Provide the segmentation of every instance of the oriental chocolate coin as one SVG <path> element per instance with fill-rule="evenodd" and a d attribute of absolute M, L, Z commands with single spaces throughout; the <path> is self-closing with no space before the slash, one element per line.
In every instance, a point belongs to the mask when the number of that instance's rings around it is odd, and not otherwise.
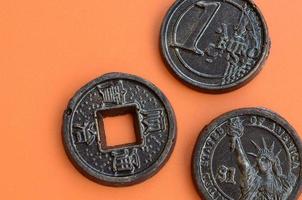
<path fill-rule="evenodd" d="M 287 121 L 274 112 L 261 108 L 246 108 L 232 111 L 222 115 L 215 119 L 203 129 L 198 139 L 193 156 L 193 177 L 201 196 L 208 200 L 292 200 L 297 199 L 301 188 L 302 163 L 302 146 L 296 132 Z"/>
<path fill-rule="evenodd" d="M 89 178 L 99 183 L 112 186 L 122 186 L 131 185 L 145 180 L 156 173 L 165 163 L 168 159 L 173 149 L 176 138 L 176 123 L 173 110 L 167 99 L 161 91 L 149 82 L 138 77 L 132 75 L 120 73 L 108 73 L 92 81 L 79 90 L 70 101 L 68 106 L 64 114 L 63 133 L 63 141 L 65 149 L 70 159 L 77 169 Z M 107 145 L 103 118 L 110 116 L 124 115 L 122 114 L 131 114 L 134 118 L 134 123 L 136 138 L 136 142 L 113 146 Z"/>
<path fill-rule="evenodd" d="M 161 46 L 162 54 L 166 62 L 173 74 L 178 78 L 191 87 L 207 92 L 217 93 L 226 92 L 241 87 L 255 76 L 260 70 L 269 53 L 270 43 L 267 27 L 263 17 L 256 5 L 248 0 L 180 0 L 175 2 L 168 12 L 163 23 L 161 33 Z"/>

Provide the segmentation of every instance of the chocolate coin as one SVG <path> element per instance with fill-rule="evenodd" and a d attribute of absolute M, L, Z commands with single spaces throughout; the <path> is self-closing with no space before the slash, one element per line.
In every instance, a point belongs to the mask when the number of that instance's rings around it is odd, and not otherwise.
<path fill-rule="evenodd" d="M 238 88 L 246 83 L 254 77 L 259 71 L 269 52 L 270 44 L 267 27 L 263 17 L 261 13 L 254 3 L 248 0 L 180 0 L 175 2 L 168 12 L 163 23 L 161 33 L 161 46 L 162 54 L 167 64 L 173 73 L 178 78 L 194 88 L 213 93 L 226 92 Z"/>
<path fill-rule="evenodd" d="M 292 200 L 297 198 L 301 187 L 302 163 L 302 146 L 296 132 L 287 121 L 274 112 L 261 108 L 247 108 L 232 111 L 222 115 L 215 119 L 207 126 L 202 131 L 198 139 L 193 157 L 193 177 L 201 196 L 208 200 L 266 200 Z"/>
<path fill-rule="evenodd" d="M 162 92 L 151 83 L 136 76 L 120 73 L 108 73 L 92 81 L 79 90 L 70 101 L 68 106 L 64 114 L 63 133 L 63 142 L 67 153 L 70 159 L 77 169 L 89 178 L 99 183 L 112 186 L 120 186 L 131 185 L 143 181 L 156 173 L 162 167 L 169 157 L 174 147 L 176 136 L 176 124 L 173 110 L 169 102 Z M 123 114 L 132 114 L 135 122 L 134 124 L 137 141 L 133 143 L 114 146 L 107 145 L 103 118 L 110 116 L 122 115 Z"/>

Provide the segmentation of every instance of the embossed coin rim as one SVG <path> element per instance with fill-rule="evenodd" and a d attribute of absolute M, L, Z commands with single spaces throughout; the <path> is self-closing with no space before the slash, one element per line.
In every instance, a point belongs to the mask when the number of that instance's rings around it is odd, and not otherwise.
<path fill-rule="evenodd" d="M 112 72 L 103 75 L 89 82 L 77 91 L 70 101 L 64 113 L 63 120 L 62 134 L 65 151 L 73 164 L 81 173 L 90 179 L 96 182 L 104 185 L 113 186 L 127 186 L 135 184 L 144 181 L 157 173 L 164 165 L 168 160 L 172 153 L 175 145 L 176 139 L 176 129 L 177 131 L 175 115 L 171 105 L 168 100 L 162 92 L 152 83 L 137 76 L 124 73 Z M 73 115 L 73 112 L 81 98 L 94 87 L 102 82 L 116 79 L 124 79 L 132 81 L 138 82 L 146 87 L 155 93 L 155 94 L 163 104 L 167 113 L 167 116 L 169 123 L 168 139 L 164 149 L 157 160 L 151 166 L 140 172 L 130 176 L 120 177 L 113 177 L 98 173 L 85 164 L 75 151 L 70 138 L 70 127 Z"/>
<path fill-rule="evenodd" d="M 200 196 L 208 200 L 213 199 L 208 194 L 203 185 L 200 176 L 200 168 L 199 164 L 201 151 L 201 147 L 204 143 L 212 131 L 219 125 L 229 119 L 234 117 L 248 115 L 259 115 L 270 119 L 274 121 L 285 129 L 293 139 L 296 144 L 300 157 L 300 163 L 302 160 L 302 144 L 300 138 L 295 130 L 283 117 L 276 113 L 266 108 L 253 107 L 249 108 L 242 108 L 233 110 L 223 114 L 219 116 L 214 119 L 207 125 L 202 129 L 197 139 L 192 156 L 192 176 L 195 185 L 198 190 Z M 288 199 L 296 199 L 301 192 L 302 188 L 302 167 L 301 165 L 299 175 L 297 181 L 296 186 L 291 193 Z"/>
<path fill-rule="evenodd" d="M 192 0 L 185 0 L 181 1 L 177 1 L 172 4 L 164 18 L 161 28 L 160 35 L 160 44 L 161 54 L 168 68 L 176 78 L 182 81 L 188 86 L 192 88 L 203 92 L 212 93 L 220 93 L 229 92 L 239 88 L 245 85 L 251 81 L 261 70 L 269 54 L 271 45 L 267 24 L 262 13 L 258 7 L 255 3 L 249 0 L 241 0 L 247 2 L 257 13 L 259 17 L 263 27 L 263 31 L 265 39 L 264 38 L 264 43 L 262 46 L 263 50 L 262 54 L 257 63 L 254 67 L 248 74 L 236 81 L 230 84 L 223 85 L 217 86 L 211 86 L 203 83 L 199 81 L 194 80 L 189 77 L 180 70 L 178 65 L 174 63 L 173 59 L 171 59 L 169 51 L 168 42 L 168 28 L 170 24 L 171 17 L 176 13 L 181 5 L 186 2 Z"/>

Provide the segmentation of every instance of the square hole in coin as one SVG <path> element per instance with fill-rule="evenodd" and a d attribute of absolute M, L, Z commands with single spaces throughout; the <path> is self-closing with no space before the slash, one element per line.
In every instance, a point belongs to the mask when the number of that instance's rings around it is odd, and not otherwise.
<path fill-rule="evenodd" d="M 106 109 L 97 111 L 96 113 L 98 121 L 100 136 L 101 143 L 101 147 L 103 150 L 116 148 L 124 146 L 130 146 L 137 145 L 141 144 L 142 140 L 139 127 L 138 115 L 136 111 L 136 106 L 126 106 Z"/>

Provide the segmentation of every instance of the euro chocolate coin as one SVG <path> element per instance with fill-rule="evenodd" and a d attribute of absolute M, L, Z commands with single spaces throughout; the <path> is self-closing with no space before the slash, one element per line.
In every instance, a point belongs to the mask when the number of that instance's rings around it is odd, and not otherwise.
<path fill-rule="evenodd" d="M 261 68 L 269 53 L 270 43 L 267 27 L 263 17 L 260 11 L 255 4 L 248 0 L 180 0 L 175 2 L 168 12 L 163 23 L 161 33 L 161 46 L 162 54 L 169 68 L 172 72 L 178 78 L 188 85 L 194 88 L 202 91 L 215 93 L 226 92 L 241 87 L 253 78 Z"/>

